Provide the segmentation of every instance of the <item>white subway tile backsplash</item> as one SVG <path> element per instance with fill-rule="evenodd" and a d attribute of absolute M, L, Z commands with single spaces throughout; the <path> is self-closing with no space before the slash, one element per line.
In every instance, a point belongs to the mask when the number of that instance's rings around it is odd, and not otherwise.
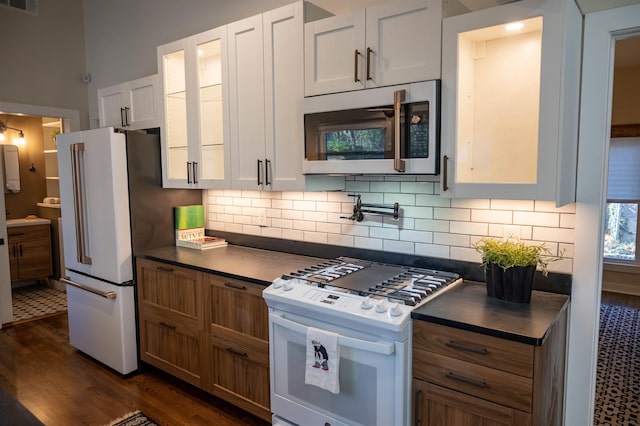
<path fill-rule="evenodd" d="M 400 192 L 404 193 L 421 194 L 433 194 L 434 183 L 430 182 L 401 182 L 400 187 Z"/>
<path fill-rule="evenodd" d="M 513 224 L 518 225 L 529 225 L 538 226 L 555 227 L 559 227 L 560 219 L 559 214 L 555 213 L 531 212 L 522 212 L 518 211 L 513 213 Z"/>
<path fill-rule="evenodd" d="M 379 238 L 389 240 L 399 240 L 399 230 L 390 228 L 385 228 L 382 227 L 378 228 L 370 228 L 370 236 L 374 238 Z"/>
<path fill-rule="evenodd" d="M 372 238 L 356 236 L 354 242 L 354 246 L 361 249 L 382 250 L 383 247 L 381 239 Z"/>
<path fill-rule="evenodd" d="M 410 230 L 401 230 L 399 233 L 399 239 L 402 241 L 409 241 L 423 243 L 432 243 L 433 239 L 433 233 L 431 232 Z"/>
<path fill-rule="evenodd" d="M 435 257 L 440 258 L 449 259 L 450 257 L 449 255 L 450 247 L 446 245 L 426 244 L 419 243 L 415 243 L 415 254 L 419 256 Z"/>
<path fill-rule="evenodd" d="M 415 218 L 415 229 L 423 231 L 431 231 L 444 233 L 449 232 L 450 221 L 441 220 L 419 219 Z"/>
<path fill-rule="evenodd" d="M 520 210 L 525 211 L 533 211 L 534 207 L 534 201 L 530 200 L 498 200 L 492 199 L 490 203 L 491 209 L 502 210 L 512 210 L 516 211 Z"/>
<path fill-rule="evenodd" d="M 415 250 L 415 246 L 413 242 L 399 241 L 389 240 L 385 239 L 383 242 L 383 250 L 390 252 L 399 253 L 414 254 Z"/>
<path fill-rule="evenodd" d="M 325 212 L 311 211 L 304 211 L 303 217 L 305 221 L 318 222 L 327 222 L 327 213 Z"/>
<path fill-rule="evenodd" d="M 451 199 L 439 196 L 440 188 L 438 183 L 421 176 L 359 176 L 345 178 L 347 191 L 334 192 L 304 192 L 209 190 L 203 198 L 207 208 L 207 229 L 277 238 L 424 256 L 479 262 L 481 257 L 472 246 L 483 236 L 503 238 L 505 225 L 519 226 L 521 240 L 528 244 L 545 244 L 555 255 L 563 250 L 565 259 L 549 264 L 549 271 L 571 273 L 573 264 L 573 243 L 575 223 L 575 204 L 557 208 L 554 203 L 526 200 Z M 391 205 L 396 202 L 400 204 L 400 218 L 365 213 L 363 222 L 350 221 L 341 217 L 351 215 L 356 201 L 350 194 L 360 194 L 362 203 Z M 258 226 L 258 215 L 263 208 L 267 210 L 267 226 Z"/>
<path fill-rule="evenodd" d="M 472 209 L 471 212 L 471 221 L 474 222 L 499 223 L 502 224 L 513 224 L 513 211 L 495 210 L 486 210 Z"/>
<path fill-rule="evenodd" d="M 470 236 L 468 235 L 455 234 L 443 233 L 433 233 L 433 240 L 434 244 L 437 244 L 450 246 L 469 247 L 470 245 Z"/>
<path fill-rule="evenodd" d="M 450 233 L 455 234 L 477 235 L 482 236 L 488 236 L 488 223 L 463 222 L 451 221 L 450 226 Z"/>
<path fill-rule="evenodd" d="M 451 199 L 451 207 L 456 208 L 482 209 L 487 210 L 491 208 L 491 200 L 485 199 Z"/>
<path fill-rule="evenodd" d="M 470 209 L 446 208 L 442 208 L 438 207 L 434 208 L 434 212 L 433 219 L 447 220 L 470 221 Z"/>

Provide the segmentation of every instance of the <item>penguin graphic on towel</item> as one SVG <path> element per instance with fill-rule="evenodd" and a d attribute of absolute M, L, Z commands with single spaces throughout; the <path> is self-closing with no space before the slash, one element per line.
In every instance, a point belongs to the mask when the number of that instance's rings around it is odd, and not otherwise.
<path fill-rule="evenodd" d="M 321 368 L 326 371 L 329 370 L 328 363 L 328 356 L 326 348 L 317 340 L 315 338 L 312 342 L 314 349 L 315 361 L 313 367 L 316 368 Z"/>

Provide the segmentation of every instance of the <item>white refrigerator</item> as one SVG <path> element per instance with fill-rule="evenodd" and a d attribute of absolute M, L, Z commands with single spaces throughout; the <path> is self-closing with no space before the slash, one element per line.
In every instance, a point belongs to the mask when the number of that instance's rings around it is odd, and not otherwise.
<path fill-rule="evenodd" d="M 137 251 L 174 244 L 173 207 L 180 205 L 202 204 L 202 195 L 200 190 L 161 189 L 160 142 L 158 130 L 119 133 L 110 127 L 58 135 L 57 140 L 63 237 L 66 276 L 62 280 L 66 283 L 70 344 L 76 348 L 122 374 L 128 374 L 138 369 L 135 273 L 133 253 Z"/>

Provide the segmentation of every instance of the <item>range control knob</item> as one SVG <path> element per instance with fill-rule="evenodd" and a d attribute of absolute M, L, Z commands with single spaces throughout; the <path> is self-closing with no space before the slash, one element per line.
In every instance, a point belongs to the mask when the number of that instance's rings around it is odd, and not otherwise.
<path fill-rule="evenodd" d="M 293 289 L 294 287 L 294 286 L 293 282 L 290 281 L 286 281 L 283 287 L 285 291 L 289 291 Z"/>
<path fill-rule="evenodd" d="M 402 315 L 402 311 L 398 303 L 394 303 L 390 309 L 389 310 L 389 314 L 394 317 L 400 316 Z"/>
<path fill-rule="evenodd" d="M 273 281 L 272 286 L 274 289 L 278 289 L 282 287 L 283 285 L 284 280 L 280 278 L 277 278 L 277 279 Z"/>
<path fill-rule="evenodd" d="M 387 303 L 383 300 L 375 306 L 375 311 L 379 313 L 383 313 L 387 311 Z"/>
<path fill-rule="evenodd" d="M 373 307 L 373 303 L 372 299 L 368 296 L 361 302 L 361 309 L 367 310 L 372 308 Z"/>

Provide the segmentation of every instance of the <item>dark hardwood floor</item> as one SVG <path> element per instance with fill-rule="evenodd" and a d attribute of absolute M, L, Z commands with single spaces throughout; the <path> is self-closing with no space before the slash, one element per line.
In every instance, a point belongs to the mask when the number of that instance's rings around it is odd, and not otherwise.
<path fill-rule="evenodd" d="M 103 425 L 132 411 L 140 410 L 161 425 L 265 426 L 267 423 L 223 401 L 154 368 L 148 366 L 140 373 L 124 377 L 79 352 L 69 345 L 67 315 L 64 314 L 0 329 L 0 386 L 5 389 L 47 426 L 67 425 Z"/>

